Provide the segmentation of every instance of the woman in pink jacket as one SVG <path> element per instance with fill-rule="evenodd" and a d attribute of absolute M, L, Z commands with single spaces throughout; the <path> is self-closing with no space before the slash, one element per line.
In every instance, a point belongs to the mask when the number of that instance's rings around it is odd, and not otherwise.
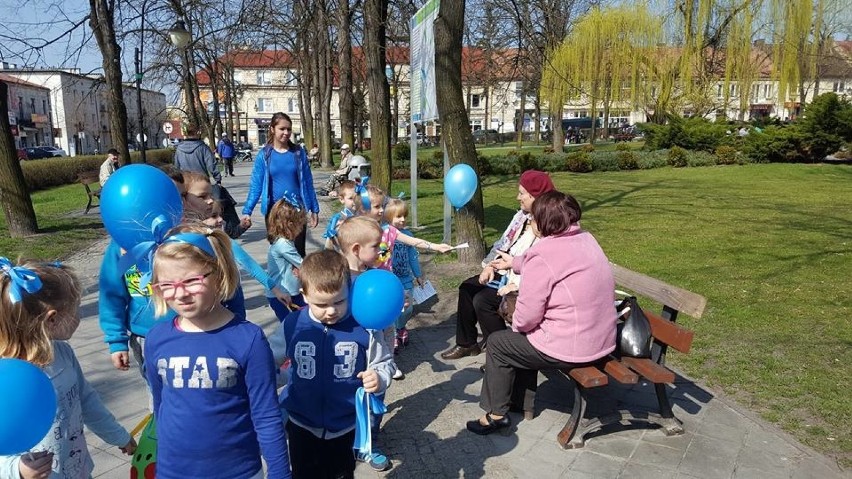
<path fill-rule="evenodd" d="M 541 239 L 522 256 L 513 258 L 506 255 L 492 263 L 497 268 L 507 268 L 510 264 L 515 273 L 523 273 L 511 329 L 492 333 L 489 337 L 480 405 L 487 412 L 482 418 L 467 422 L 467 429 L 477 434 L 485 435 L 511 426 L 508 410 L 530 405 L 511 404 L 513 388 L 525 388 L 529 391 L 535 391 L 538 370 L 573 368 L 599 359 L 615 350 L 616 314 L 613 304 L 614 278 L 607 258 L 594 237 L 580 228 L 581 207 L 573 197 L 553 190 L 538 197 L 532 207 L 532 215 Z"/>

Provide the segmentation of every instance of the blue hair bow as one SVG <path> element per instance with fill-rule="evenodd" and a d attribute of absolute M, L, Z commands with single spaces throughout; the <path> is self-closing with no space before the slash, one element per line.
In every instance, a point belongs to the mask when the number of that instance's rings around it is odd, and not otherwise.
<path fill-rule="evenodd" d="M 9 295 L 10 301 L 14 304 L 21 301 L 24 293 L 31 294 L 39 291 L 42 286 L 42 282 L 35 272 L 27 268 L 14 265 L 7 257 L 0 257 L 0 272 L 6 275 L 10 278 Z"/>
<path fill-rule="evenodd" d="M 163 215 L 159 215 L 152 220 L 151 231 L 153 240 L 141 242 L 125 253 L 119 260 L 119 266 L 122 271 L 126 271 L 135 264 L 141 273 L 140 282 L 140 287 L 145 288 L 151 280 L 152 273 L 151 269 L 154 255 L 158 246 L 163 243 L 165 235 L 172 226 L 171 221 Z"/>
<path fill-rule="evenodd" d="M 355 193 L 361 197 L 362 204 L 365 211 L 369 211 L 371 208 L 371 204 L 369 194 L 367 189 L 367 185 L 369 181 L 369 177 L 364 175 L 360 180 L 356 182 Z"/>
<path fill-rule="evenodd" d="M 289 192 L 285 192 L 282 197 L 283 200 L 296 209 L 301 210 L 301 205 L 298 199 L 294 193 Z"/>
<path fill-rule="evenodd" d="M 211 257 L 216 258 L 216 254 L 211 243 L 210 242 L 207 235 L 189 232 L 187 233 L 179 233 L 166 238 L 163 242 L 163 244 L 170 243 L 183 243 L 190 244 L 198 248 Z"/>
<path fill-rule="evenodd" d="M 383 414 L 387 412 L 387 409 L 383 402 L 374 395 L 365 392 L 363 387 L 359 387 L 356 392 L 355 396 L 356 416 L 355 440 L 352 448 L 368 455 L 372 454 L 371 414 Z"/>

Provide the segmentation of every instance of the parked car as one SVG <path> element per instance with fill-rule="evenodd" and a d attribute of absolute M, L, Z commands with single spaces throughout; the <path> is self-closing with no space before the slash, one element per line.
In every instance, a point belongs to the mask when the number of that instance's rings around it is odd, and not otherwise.
<path fill-rule="evenodd" d="M 38 146 L 35 148 L 39 148 L 46 151 L 50 153 L 55 157 L 59 157 L 68 156 L 66 152 L 62 149 L 54 146 Z"/>
<path fill-rule="evenodd" d="M 51 158 L 55 156 L 62 156 L 60 155 L 56 155 L 51 151 L 46 150 L 41 147 L 26 147 L 25 149 L 26 155 L 29 160 L 33 160 L 47 158 Z"/>
<path fill-rule="evenodd" d="M 496 130 L 490 129 L 480 129 L 472 132 L 474 143 L 480 144 L 481 143 L 496 143 L 500 141 L 500 134 Z"/>

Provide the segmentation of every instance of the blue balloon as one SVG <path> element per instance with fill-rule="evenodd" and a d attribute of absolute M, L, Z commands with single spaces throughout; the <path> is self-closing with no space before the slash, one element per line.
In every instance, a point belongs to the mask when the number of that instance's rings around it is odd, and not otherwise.
<path fill-rule="evenodd" d="M 154 229 L 166 230 L 180 223 L 183 215 L 183 206 L 181 197 L 173 181 L 162 171 L 150 165 L 135 164 L 122 167 L 109 177 L 101 191 L 100 202 L 101 215 L 105 227 L 110 235 L 123 249 L 128 250 L 143 242 L 156 240 Z"/>
<path fill-rule="evenodd" d="M 0 359 L 0 432 L 0 455 L 12 455 L 24 453 L 38 444 L 52 427 L 57 410 L 57 397 L 51 381 L 43 371 L 34 365 L 18 359 Z"/>
<path fill-rule="evenodd" d="M 392 324 L 398 317 L 402 311 L 404 303 L 404 289 L 398 277 L 389 271 L 376 269 L 363 272 L 355 281 L 352 292 L 351 303 L 352 313 L 357 322 L 367 329 L 381 330 Z"/>
<path fill-rule="evenodd" d="M 457 164 L 448 171 L 444 181 L 444 187 L 445 193 L 450 203 L 457 208 L 461 208 L 471 200 L 478 186 L 478 180 L 477 175 L 471 166 L 464 164 Z"/>

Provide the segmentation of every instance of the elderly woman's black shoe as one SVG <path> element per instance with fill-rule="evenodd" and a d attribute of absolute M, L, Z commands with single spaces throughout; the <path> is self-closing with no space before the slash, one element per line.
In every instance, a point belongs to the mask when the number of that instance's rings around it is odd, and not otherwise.
<path fill-rule="evenodd" d="M 487 435 L 495 432 L 499 432 L 504 435 L 508 435 L 511 431 L 511 418 L 507 415 L 497 420 L 493 419 L 490 413 L 486 413 L 485 418 L 488 425 L 482 425 L 478 419 L 466 423 L 467 430 L 479 435 Z"/>

